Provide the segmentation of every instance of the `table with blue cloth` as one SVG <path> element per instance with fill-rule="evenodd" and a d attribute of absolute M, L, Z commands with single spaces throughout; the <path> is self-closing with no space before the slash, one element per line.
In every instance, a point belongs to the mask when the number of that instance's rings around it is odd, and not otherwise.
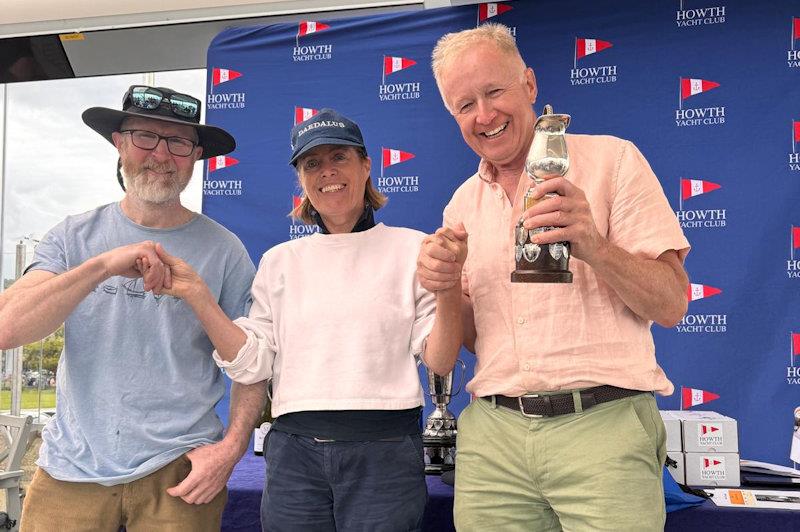
<path fill-rule="evenodd" d="M 800 531 L 800 511 L 764 509 L 718 507 L 711 501 L 706 501 L 698 506 L 668 513 L 665 530 L 678 532 L 693 531 L 711 532 L 724 531 L 770 530 L 776 532 L 787 531 Z M 236 467 L 228 484 L 228 502 L 223 515 L 222 528 L 223 532 L 254 532 L 260 530 L 260 503 L 265 475 L 265 464 L 263 458 L 248 452 Z M 438 476 L 427 476 L 429 498 L 424 517 L 423 532 L 448 532 L 454 530 L 452 514 L 453 502 L 453 487 L 444 484 Z"/>

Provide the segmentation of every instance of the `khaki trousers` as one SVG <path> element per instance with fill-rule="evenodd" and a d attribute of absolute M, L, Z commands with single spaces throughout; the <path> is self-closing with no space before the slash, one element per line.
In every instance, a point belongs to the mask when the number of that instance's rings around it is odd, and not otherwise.
<path fill-rule="evenodd" d="M 195 505 L 186 503 L 181 499 L 167 495 L 166 489 L 175 486 L 189 474 L 192 465 L 184 455 L 164 467 L 140 479 L 127 483 L 109 487 L 94 483 L 79 483 L 56 480 L 38 467 L 24 498 L 21 526 L 21 532 L 85 531 L 90 532 L 117 532 L 122 525 L 129 532 L 157 531 L 162 532 L 184 532 L 219 531 L 221 526 L 221 516 L 227 500 L 227 489 L 222 490 L 209 504 Z"/>
<path fill-rule="evenodd" d="M 458 424 L 454 518 L 457 530 L 466 532 L 494 530 L 499 532 L 570 531 L 649 531 L 664 530 L 665 514 L 662 474 L 665 455 L 665 430 L 653 395 L 645 393 L 601 404 L 582 412 L 547 418 L 531 418 L 483 399 L 476 399 L 461 413 Z"/>

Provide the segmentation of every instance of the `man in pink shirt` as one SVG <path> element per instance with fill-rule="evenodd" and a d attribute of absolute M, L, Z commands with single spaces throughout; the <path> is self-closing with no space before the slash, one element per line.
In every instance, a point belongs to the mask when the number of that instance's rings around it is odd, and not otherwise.
<path fill-rule="evenodd" d="M 524 163 L 534 136 L 536 85 L 533 69 L 526 67 L 507 28 L 494 23 L 442 37 L 433 52 L 433 71 L 445 105 L 454 117 L 467 144 L 482 158 L 477 172 L 461 185 L 444 211 L 444 228 L 424 240 L 418 262 L 418 277 L 429 291 L 445 290 L 460 282 L 463 291 L 464 345 L 477 354 L 476 375 L 466 388 L 477 398 L 460 416 L 456 473 L 455 520 L 458 530 L 656 530 L 664 527 L 665 513 L 661 475 L 665 456 L 665 432 L 652 392 L 670 395 L 674 387 L 657 363 L 650 328 L 652 321 L 669 328 L 679 322 L 687 308 L 686 289 L 689 282 L 682 263 L 690 248 L 648 163 L 632 143 L 610 136 L 567 135 L 570 169 L 565 177 L 550 179 L 536 188 L 537 199 L 556 191 L 560 196 L 540 201 L 523 213 L 522 197 L 532 183 L 524 174 Z M 556 229 L 535 235 L 535 243 L 571 242 L 573 283 L 569 284 L 510 283 L 510 274 L 514 269 L 514 226 L 521 217 L 527 229 L 554 225 Z M 469 253 L 462 269 L 454 259 L 450 243 L 464 239 L 468 235 Z"/>

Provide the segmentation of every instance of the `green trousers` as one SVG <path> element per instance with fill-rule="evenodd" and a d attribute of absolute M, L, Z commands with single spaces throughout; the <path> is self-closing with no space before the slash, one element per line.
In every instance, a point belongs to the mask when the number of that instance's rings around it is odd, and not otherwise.
<path fill-rule="evenodd" d="M 570 531 L 647 531 L 664 530 L 665 508 L 662 479 L 665 454 L 665 430 L 653 395 L 644 393 L 638 395 L 601 404 L 582 412 L 547 418 L 531 418 L 483 399 L 476 399 L 461 413 L 458 424 L 454 517 L 456 528 L 459 532 Z"/>

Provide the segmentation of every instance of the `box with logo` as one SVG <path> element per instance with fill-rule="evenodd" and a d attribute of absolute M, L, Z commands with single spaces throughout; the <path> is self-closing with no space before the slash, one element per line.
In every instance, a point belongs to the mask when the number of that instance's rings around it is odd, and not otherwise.
<path fill-rule="evenodd" d="M 677 460 L 673 455 L 679 453 L 683 450 L 682 441 L 682 434 L 681 419 L 672 411 L 660 411 L 660 413 L 666 429 L 666 449 L 670 456 Z"/>
<path fill-rule="evenodd" d="M 682 422 L 682 450 L 687 453 L 693 452 L 706 453 L 738 453 L 738 427 L 735 419 L 710 411 L 667 411 Z"/>
<path fill-rule="evenodd" d="M 677 451 L 671 451 L 667 450 L 667 458 L 666 469 L 678 484 L 686 484 L 685 467 L 685 460 L 684 453 Z"/>
<path fill-rule="evenodd" d="M 738 453 L 685 453 L 685 466 L 686 484 L 690 486 L 709 487 L 735 487 L 740 485 L 740 466 Z"/>

